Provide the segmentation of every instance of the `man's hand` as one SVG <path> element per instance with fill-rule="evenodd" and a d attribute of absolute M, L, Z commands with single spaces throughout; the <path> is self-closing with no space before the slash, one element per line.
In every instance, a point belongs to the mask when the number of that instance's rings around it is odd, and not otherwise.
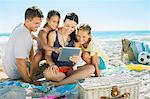
<path fill-rule="evenodd" d="M 42 85 L 40 81 L 34 81 L 36 82 L 32 82 L 29 84 L 33 84 L 37 86 L 41 86 Z"/>

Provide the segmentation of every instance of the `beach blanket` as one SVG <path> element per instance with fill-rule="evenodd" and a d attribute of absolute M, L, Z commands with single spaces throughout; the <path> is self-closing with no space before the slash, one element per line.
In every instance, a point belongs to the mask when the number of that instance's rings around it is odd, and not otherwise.
<path fill-rule="evenodd" d="M 51 86 L 47 86 L 46 82 L 43 82 L 42 86 L 34 86 L 34 85 L 22 82 L 12 80 L 10 81 L 0 82 L 0 99 L 10 99 L 10 96 L 13 99 L 26 99 L 28 97 L 32 98 L 45 99 L 52 99 L 56 98 L 65 99 L 77 99 L 79 98 L 79 94 L 78 85 L 76 84 L 69 84 L 57 87 Z M 128 69 L 126 65 L 119 66 L 117 67 L 109 65 L 105 69 L 101 71 L 101 77 L 106 76 L 104 77 L 108 76 L 124 74 L 128 74 L 134 77 L 136 77 L 142 81 L 142 88 L 140 89 L 140 93 L 143 94 L 143 95 L 148 93 L 150 89 L 149 85 L 150 87 L 150 72 L 149 70 L 145 71 L 145 70 L 139 72 L 132 70 Z"/>
<path fill-rule="evenodd" d="M 60 86 L 59 87 L 49 86 L 48 87 L 47 82 L 43 82 L 42 86 L 36 86 L 28 83 L 22 82 L 11 80 L 12 81 L 8 81 L 0 82 L 0 99 L 9 99 L 11 96 L 12 94 L 13 99 L 25 99 L 27 97 L 35 98 L 48 99 L 46 98 L 51 99 L 53 99 L 53 97 L 58 98 L 58 97 L 62 99 L 68 97 L 78 97 L 78 91 L 76 86 L 78 85 L 76 84 L 72 84 Z"/>

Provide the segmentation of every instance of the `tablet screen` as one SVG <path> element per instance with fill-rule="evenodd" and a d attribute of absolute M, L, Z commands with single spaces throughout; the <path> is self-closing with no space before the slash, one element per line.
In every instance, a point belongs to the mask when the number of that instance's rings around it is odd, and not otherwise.
<path fill-rule="evenodd" d="M 71 61 L 69 59 L 71 56 L 78 55 L 80 54 L 81 48 L 71 47 L 63 47 L 59 55 L 58 60 L 59 61 Z"/>

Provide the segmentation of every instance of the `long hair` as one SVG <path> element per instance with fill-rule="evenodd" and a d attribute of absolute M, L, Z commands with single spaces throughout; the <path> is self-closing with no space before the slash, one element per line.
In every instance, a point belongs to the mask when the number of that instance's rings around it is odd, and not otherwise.
<path fill-rule="evenodd" d="M 64 23 L 66 20 L 67 19 L 74 21 L 78 24 L 79 20 L 77 14 L 73 12 L 69 13 L 65 16 Z M 77 41 L 76 35 L 76 31 L 73 32 L 69 35 L 71 39 L 70 40 L 69 42 L 74 41 L 72 42 Z"/>
<path fill-rule="evenodd" d="M 59 12 L 54 10 L 52 10 L 48 12 L 47 17 L 49 19 L 51 19 L 51 17 L 56 16 L 58 16 L 60 18 L 61 17 Z M 45 27 L 49 24 L 46 22 L 47 23 L 43 26 Z"/>

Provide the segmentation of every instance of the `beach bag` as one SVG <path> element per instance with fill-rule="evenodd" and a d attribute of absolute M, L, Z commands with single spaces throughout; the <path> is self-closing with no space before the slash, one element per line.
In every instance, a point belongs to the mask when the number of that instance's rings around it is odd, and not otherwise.
<path fill-rule="evenodd" d="M 99 62 L 100 60 L 99 69 L 101 70 L 106 69 L 105 63 L 103 59 L 99 56 Z"/>
<path fill-rule="evenodd" d="M 100 63 L 99 67 L 101 70 L 106 69 L 106 67 L 108 64 L 108 59 L 106 55 L 102 49 L 100 47 L 98 50 L 98 54 Z"/>

